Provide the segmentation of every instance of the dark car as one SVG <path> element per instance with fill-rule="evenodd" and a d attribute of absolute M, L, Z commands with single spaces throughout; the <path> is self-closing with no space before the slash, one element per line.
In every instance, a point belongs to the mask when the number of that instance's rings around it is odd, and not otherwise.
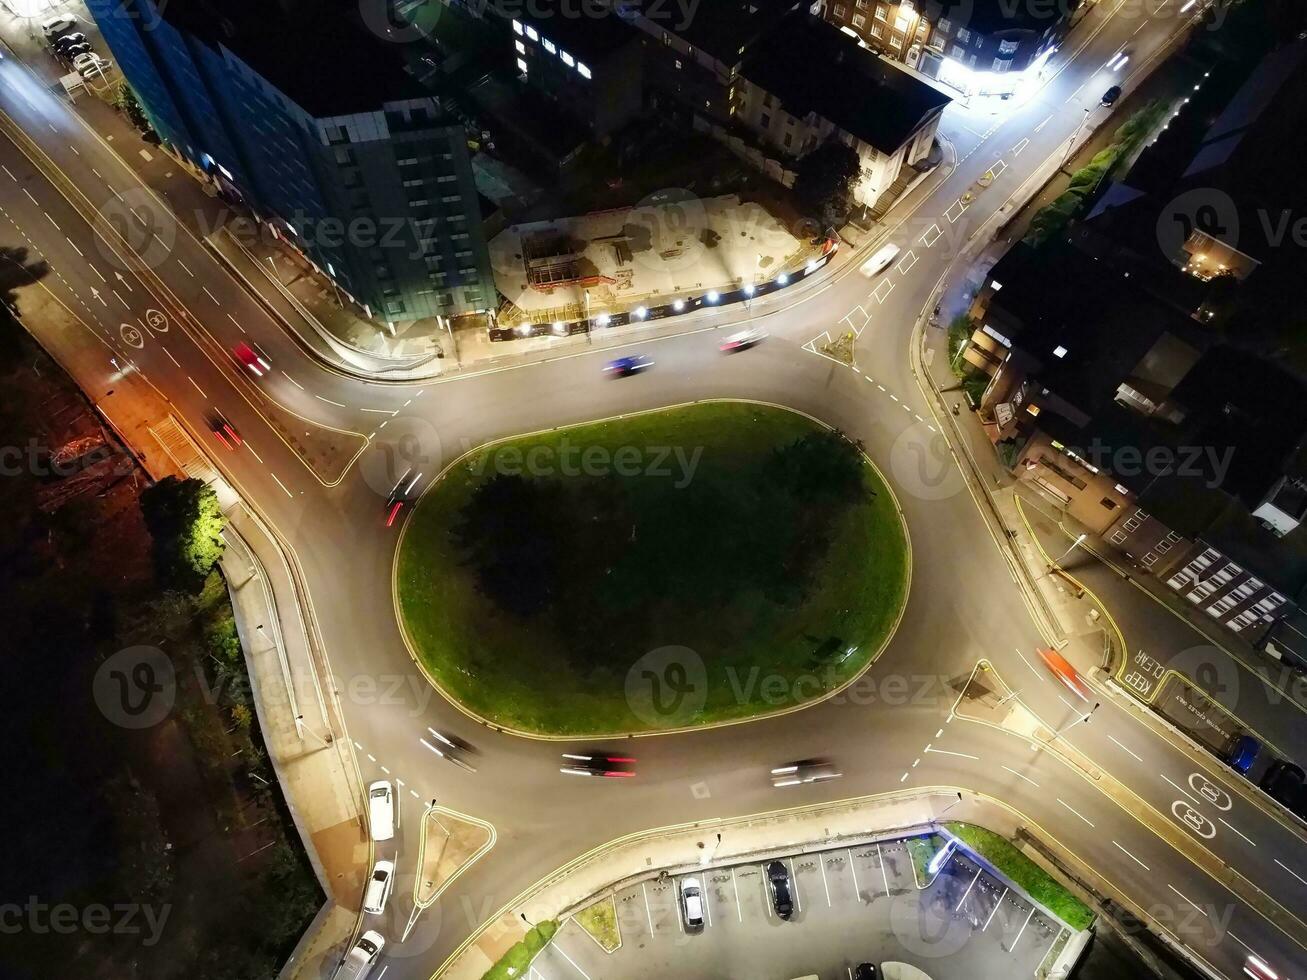
<path fill-rule="evenodd" d="M 1122 93 L 1122 88 L 1118 85 L 1113 85 L 1105 91 L 1099 103 L 1105 107 L 1110 107 L 1119 99 Z"/>
<path fill-rule="evenodd" d="M 782 919 L 787 920 L 791 917 L 793 910 L 792 890 L 789 872 L 783 863 L 779 861 L 771 861 L 765 866 L 768 888 L 776 914 Z"/>
<path fill-rule="evenodd" d="M 214 436 L 230 451 L 236 451 L 243 443 L 241 436 L 234 426 L 222 414 L 214 414 L 209 419 L 210 429 Z"/>
<path fill-rule="evenodd" d="M 1274 799 L 1295 812 L 1301 813 L 1307 800 L 1307 776 L 1302 768 L 1286 760 L 1278 760 L 1269 767 L 1260 782 L 1261 788 Z"/>
<path fill-rule="evenodd" d="M 63 48 L 58 51 L 59 56 L 69 63 L 79 55 L 91 52 L 92 47 L 87 41 L 69 45 Z"/>
<path fill-rule="evenodd" d="M 879 974 L 876 966 L 870 963 L 862 963 L 857 966 L 853 973 L 853 980 L 878 980 Z"/>
<path fill-rule="evenodd" d="M 564 753 L 562 757 L 565 764 L 559 769 L 563 774 L 582 776 L 597 776 L 611 778 L 629 778 L 635 776 L 635 758 L 604 753 L 586 754 Z"/>
<path fill-rule="evenodd" d="M 612 377 L 625 377 L 637 374 L 647 369 L 653 365 L 653 361 L 645 355 L 636 354 L 622 357 L 609 362 L 603 370 Z"/>
<path fill-rule="evenodd" d="M 88 39 L 84 33 L 78 32 L 74 32 L 62 36 L 53 41 L 52 46 L 56 52 L 63 52 L 67 47 L 77 44 L 86 43 Z"/>

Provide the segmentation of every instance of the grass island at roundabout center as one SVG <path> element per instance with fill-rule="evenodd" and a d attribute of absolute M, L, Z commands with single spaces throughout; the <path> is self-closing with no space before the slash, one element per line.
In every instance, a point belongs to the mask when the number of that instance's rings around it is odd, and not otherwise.
<path fill-rule="evenodd" d="M 431 680 L 470 712 L 507 729 L 557 737 L 662 731 L 761 716 L 824 697 L 855 679 L 882 650 L 898 622 L 911 575 L 908 541 L 893 493 L 855 445 L 804 416 L 783 409 L 742 402 L 711 401 L 506 440 L 472 452 L 449 467 L 420 500 L 403 531 L 395 568 L 396 605 L 408 642 Z"/>

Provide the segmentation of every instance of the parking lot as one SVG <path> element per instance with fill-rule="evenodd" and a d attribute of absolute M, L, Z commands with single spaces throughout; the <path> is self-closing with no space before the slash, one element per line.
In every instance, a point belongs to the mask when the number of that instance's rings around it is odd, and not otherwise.
<path fill-rule="evenodd" d="M 622 946 L 608 955 L 577 924 L 569 921 L 533 964 L 531 975 L 539 980 L 663 977 L 783 980 L 815 974 L 826 980 L 848 980 L 857 963 L 906 962 L 938 980 L 1031 976 L 1057 939 L 1061 927 L 962 855 L 953 855 L 929 887 L 918 890 L 905 842 L 898 841 L 803 854 L 783 859 L 793 882 L 794 913 L 787 922 L 774 912 L 761 862 L 713 869 L 697 875 L 705 895 L 704 927 L 695 933 L 686 930 L 677 899 L 682 878 L 646 882 L 616 893 L 616 903 Z"/>

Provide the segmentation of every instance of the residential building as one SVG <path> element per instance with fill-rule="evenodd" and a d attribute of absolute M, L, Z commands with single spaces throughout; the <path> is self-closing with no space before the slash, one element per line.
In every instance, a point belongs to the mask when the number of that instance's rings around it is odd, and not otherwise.
<path fill-rule="evenodd" d="M 1062 38 L 1079 5 L 1077 0 L 1063 4 L 1017 4 L 995 0 L 823 0 L 822 7 L 826 19 L 875 51 L 934 76 L 966 94 L 1001 94 L 1014 92 L 1021 83 L 1035 76 Z"/>
<path fill-rule="evenodd" d="M 373 317 L 393 322 L 491 309 L 497 304 L 463 126 L 403 70 L 402 46 L 384 41 L 362 23 L 357 5 L 341 0 L 311 4 L 298 0 L 90 0 L 88 7 L 166 147 L 248 207 Z"/>

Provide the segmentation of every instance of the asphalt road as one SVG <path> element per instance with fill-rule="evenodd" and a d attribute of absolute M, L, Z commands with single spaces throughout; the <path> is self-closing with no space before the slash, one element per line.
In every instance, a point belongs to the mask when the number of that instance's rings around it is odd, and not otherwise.
<path fill-rule="evenodd" d="M 969 242 L 1041 165 L 1056 164 L 1084 114 L 1113 80 L 1101 67 L 1128 40 L 1133 77 L 1179 25 L 1172 0 L 1140 19 L 1137 6 L 1092 13 L 1054 64 L 1058 72 L 1034 98 L 999 118 L 950 108 L 943 128 L 958 150 L 959 167 L 892 232 L 903 258 L 872 284 L 846 264 L 814 284 L 755 303 L 751 315 L 774 336 L 747 354 L 721 358 L 715 346 L 721 330 L 749 316 L 742 308 L 704 315 L 682 335 L 626 345 L 656 358 L 652 372 L 616 383 L 600 376 L 609 351 L 597 349 L 542 363 L 417 386 L 363 383 L 323 368 L 245 295 L 197 241 L 173 225 L 112 152 L 80 124 L 61 100 L 11 58 L 0 64 L 0 106 L 86 198 L 80 213 L 9 139 L 0 140 L 0 244 L 26 245 L 53 265 L 44 287 L 86 323 L 88 349 L 103 348 L 103 374 L 78 378 L 103 396 L 127 355 L 203 439 L 206 417 L 220 410 L 242 431 L 247 446 L 229 455 L 209 442 L 225 475 L 299 558 L 365 778 L 403 778 L 410 816 L 430 797 L 496 824 L 497 846 L 449 888 L 402 945 L 396 940 L 409 910 L 397 901 L 387 922 L 389 977 L 427 976 L 474 930 L 531 883 L 594 845 L 625 833 L 692 819 L 739 815 L 916 785 L 961 785 L 1004 799 L 1070 847 L 1162 922 L 1194 953 L 1228 976 L 1237 976 L 1250 948 L 1283 972 L 1307 962 L 1301 942 L 1267 921 L 1148 828 L 1191 809 L 1203 814 L 1193 837 L 1290 910 L 1307 901 L 1307 855 L 1298 836 L 1236 796 L 1225 810 L 1198 798 L 1187 758 L 1107 696 L 1092 718 L 1063 737 L 1136 795 L 1126 804 L 1019 738 L 952 717 L 946 684 L 908 704 L 837 699 L 791 715 L 738 727 L 639 741 L 640 776 L 622 781 L 568 779 L 557 772 L 558 745 L 513 738 L 480 727 L 431 692 L 413 669 L 394 620 L 390 580 L 396 534 L 380 528 L 384 498 L 406 466 L 417 465 L 425 483 L 464 449 L 501 436 L 708 397 L 755 398 L 806 411 L 862 440 L 899 496 L 914 549 L 914 580 L 901 628 L 867 678 L 935 676 L 958 684 L 986 656 L 1048 725 L 1062 726 L 1078 717 L 1061 687 L 1030 660 L 1041 639 L 917 389 L 907 354 L 913 322 Z M 845 778 L 781 793 L 765 777 L 771 765 L 811 755 L 834 758 Z M 158 283 L 142 282 L 89 225 L 87 206 L 119 224 L 153 266 Z M 859 374 L 802 349 L 815 335 L 859 326 Z M 479 749 L 478 773 L 453 768 L 421 746 L 428 725 L 458 735 Z M 360 446 L 371 435 L 370 446 L 346 473 L 314 470 L 297 446 Z M 257 338 L 275 367 L 266 379 L 245 376 L 228 352 L 244 338 Z M 997 175 L 968 208 L 958 200 L 989 169 Z M 396 898 L 412 890 L 411 865 L 401 869 Z M 1232 777 L 1212 766 L 1204 775 L 1218 785 Z M 416 855 L 416 840 L 404 839 L 400 855 Z"/>

